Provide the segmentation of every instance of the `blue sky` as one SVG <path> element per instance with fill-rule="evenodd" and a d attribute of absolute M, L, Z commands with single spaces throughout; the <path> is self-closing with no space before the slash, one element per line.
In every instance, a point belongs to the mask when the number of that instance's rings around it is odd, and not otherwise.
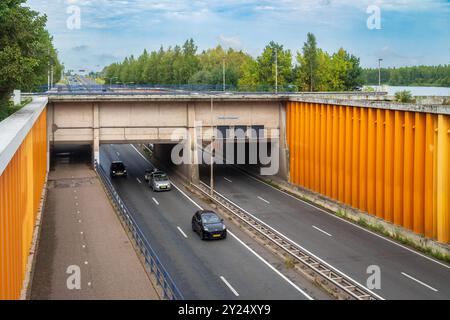
<path fill-rule="evenodd" d="M 69 69 L 78 69 L 98 70 L 131 54 L 139 55 L 145 48 L 152 50 L 164 46 L 180 44 L 192 36 L 201 50 L 220 45 L 244 50 L 255 56 L 259 55 L 267 43 L 273 40 L 296 52 L 303 46 L 307 32 L 313 32 L 318 40 L 318 46 L 331 53 L 342 47 L 361 58 L 361 64 L 366 67 L 376 67 L 378 58 L 383 58 L 385 66 L 450 64 L 450 0 L 245 0 L 47 0 L 28 0 L 27 5 L 48 16 L 48 27 L 62 60 Z M 369 29 L 366 24 L 370 14 L 366 11 L 371 4 L 379 7 L 381 15 L 381 29 Z M 73 6 L 80 9 L 80 29 L 68 28 L 67 21 L 72 15 L 66 11 Z"/>

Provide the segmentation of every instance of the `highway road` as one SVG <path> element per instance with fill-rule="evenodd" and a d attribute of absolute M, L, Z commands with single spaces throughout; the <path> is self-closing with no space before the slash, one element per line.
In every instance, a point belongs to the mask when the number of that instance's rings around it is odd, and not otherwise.
<path fill-rule="evenodd" d="M 146 185 L 143 179 L 144 169 L 153 168 L 151 164 L 130 145 L 102 145 L 100 151 L 100 161 L 103 168 L 109 173 L 110 161 L 121 160 L 126 164 L 129 176 L 125 178 L 113 179 L 113 184 L 123 200 L 129 208 L 137 222 L 158 255 L 161 261 L 186 299 L 244 299 L 255 300 L 278 299 L 288 300 L 297 299 L 303 300 L 311 298 L 277 270 L 271 266 L 232 232 L 235 227 L 229 225 L 229 237 L 223 241 L 203 241 L 191 230 L 191 219 L 194 213 L 199 209 L 199 205 L 180 190 L 176 189 L 170 192 L 154 193 Z"/>
<path fill-rule="evenodd" d="M 450 266 L 446 264 L 427 257 L 417 252 L 346 221 L 278 190 L 242 172 L 231 166 L 215 166 L 215 187 L 218 192 L 251 214 L 255 216 L 350 277 L 362 284 L 366 285 L 369 275 L 367 271 L 368 266 L 375 265 L 380 267 L 381 273 L 381 289 L 372 290 L 385 299 L 450 299 Z M 209 167 L 203 166 L 200 171 L 202 181 L 209 185 Z"/>

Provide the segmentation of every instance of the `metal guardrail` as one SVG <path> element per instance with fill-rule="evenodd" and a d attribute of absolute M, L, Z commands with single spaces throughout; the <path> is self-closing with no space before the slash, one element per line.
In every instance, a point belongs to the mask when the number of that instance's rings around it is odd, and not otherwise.
<path fill-rule="evenodd" d="M 180 85 L 146 84 L 104 85 L 80 83 L 82 84 L 76 84 L 56 85 L 49 89 L 48 86 L 39 86 L 34 88 L 33 93 L 44 93 L 54 95 L 84 95 L 88 94 L 97 95 L 112 95 L 123 94 L 127 95 L 144 94 L 154 94 L 161 95 L 168 94 L 172 95 L 201 94 L 251 94 L 272 95 L 276 94 L 283 95 L 320 95 L 349 94 L 357 96 L 384 96 L 387 92 L 366 92 L 362 91 L 342 92 L 300 92 L 292 87 L 279 87 L 277 93 L 273 86 L 242 87 L 238 87 L 231 85 L 227 85 L 224 92 L 222 85 Z"/>
<path fill-rule="evenodd" d="M 300 263 L 312 271 L 322 279 L 332 284 L 335 288 L 339 290 L 351 299 L 360 300 L 381 300 L 384 299 L 347 276 L 343 274 L 319 258 L 315 256 L 278 232 L 268 225 L 247 212 L 241 209 L 236 205 L 215 191 L 212 197 L 210 193 L 210 187 L 201 181 L 199 185 L 191 184 L 197 189 L 229 212 L 250 227 L 265 239 L 269 240 L 279 248 Z"/>
<path fill-rule="evenodd" d="M 158 285 L 163 289 L 164 299 L 173 300 L 184 300 L 183 296 L 166 270 L 160 261 L 157 255 L 147 240 L 145 236 L 134 219 L 129 210 L 116 191 L 104 170 L 96 161 L 95 163 L 95 169 L 102 181 L 112 199 L 117 207 L 120 214 L 123 220 L 126 224 L 134 239 L 142 255 L 144 256 L 146 265 L 154 275 Z"/>

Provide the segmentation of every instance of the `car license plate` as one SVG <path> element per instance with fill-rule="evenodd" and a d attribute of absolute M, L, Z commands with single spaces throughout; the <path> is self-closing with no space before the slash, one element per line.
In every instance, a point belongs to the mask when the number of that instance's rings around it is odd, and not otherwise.
<path fill-rule="evenodd" d="M 222 236 L 219 234 L 214 234 L 213 236 L 214 238 L 218 238 Z"/>
<path fill-rule="evenodd" d="M 165 186 L 161 186 L 160 189 L 167 189 L 167 187 Z"/>

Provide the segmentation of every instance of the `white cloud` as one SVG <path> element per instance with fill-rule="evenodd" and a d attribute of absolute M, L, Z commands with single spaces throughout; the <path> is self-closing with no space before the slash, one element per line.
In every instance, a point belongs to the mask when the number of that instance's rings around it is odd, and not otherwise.
<path fill-rule="evenodd" d="M 221 34 L 218 38 L 220 44 L 226 49 L 231 48 L 237 50 L 242 50 L 243 48 L 242 42 L 240 38 L 238 37 L 229 37 L 222 35 Z"/>

